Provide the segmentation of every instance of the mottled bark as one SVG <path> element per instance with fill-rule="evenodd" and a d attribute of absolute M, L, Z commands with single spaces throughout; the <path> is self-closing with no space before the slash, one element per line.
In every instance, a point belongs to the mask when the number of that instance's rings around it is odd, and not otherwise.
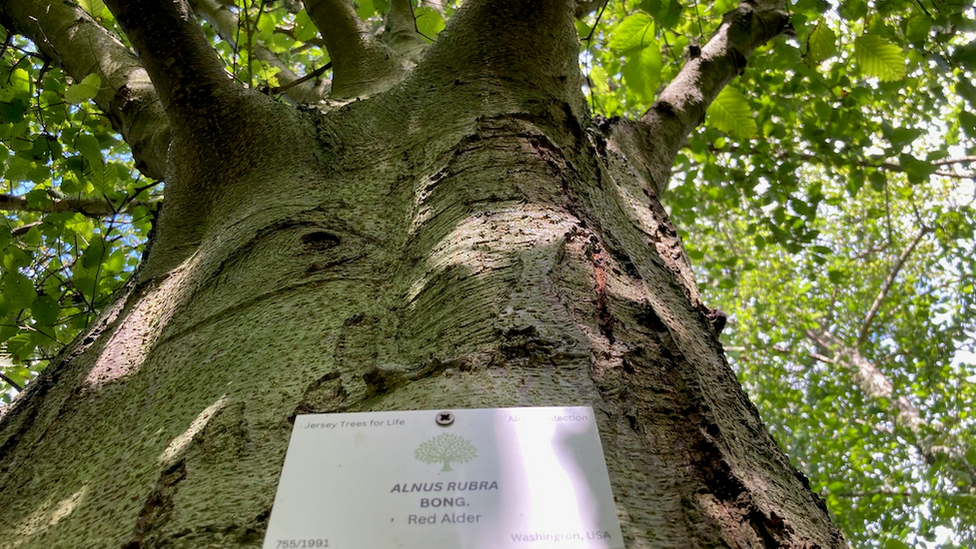
<path fill-rule="evenodd" d="M 179 124 L 190 132 L 179 142 L 163 214 L 199 198 L 195 226 L 176 214 L 162 221 L 147 263 L 117 302 L 26 391 L 0 425 L 0 547 L 257 547 L 263 537 L 292 422 L 298 413 L 547 405 L 590 405 L 596 410 L 626 547 L 844 547 L 822 504 L 773 442 L 729 369 L 682 258 L 680 241 L 648 181 L 589 118 L 581 92 L 572 0 L 470 0 L 407 78 L 391 89 L 325 114 L 293 109 L 258 95 L 233 95 L 248 123 L 228 122 L 218 100 L 213 121 Z M 195 140 L 201 135 L 227 139 L 212 147 Z M 220 132 L 246 130 L 246 139 Z"/>
<path fill-rule="evenodd" d="M 331 96 L 335 99 L 349 99 L 367 96 L 387 89 L 401 80 L 407 69 L 406 61 L 387 46 L 371 36 L 348 0 L 304 0 L 308 14 L 322 33 L 333 64 L 333 79 Z"/>

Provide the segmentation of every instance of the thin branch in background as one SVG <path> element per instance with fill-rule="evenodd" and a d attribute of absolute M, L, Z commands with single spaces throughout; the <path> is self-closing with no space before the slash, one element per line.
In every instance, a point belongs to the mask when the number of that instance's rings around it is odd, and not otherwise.
<path fill-rule="evenodd" d="M 889 238 L 889 242 L 893 233 L 893 225 L 891 217 L 890 185 L 884 184 L 884 198 L 885 212 L 886 226 L 888 230 Z"/>
<path fill-rule="evenodd" d="M 932 229 L 928 227 L 924 227 L 897 259 L 877 295 L 869 310 L 861 324 L 856 344 L 859 348 L 867 339 L 872 324 L 876 316 L 895 281 L 897 276 L 910 256 L 922 240 Z"/>
<path fill-rule="evenodd" d="M 878 489 L 880 490 L 840 492 L 830 494 L 836 497 L 845 497 L 845 498 L 878 496 L 899 497 L 924 498 L 928 499 L 943 498 L 976 498 L 976 494 L 964 493 L 927 492 L 906 490 L 902 491 L 891 489 Z"/>
<path fill-rule="evenodd" d="M 287 101 L 299 104 L 308 104 L 317 102 L 323 98 L 325 89 L 317 85 L 303 85 L 297 88 L 289 85 L 299 78 L 283 60 L 279 55 L 270 50 L 258 35 L 252 42 L 252 56 L 264 66 L 266 64 L 278 70 L 275 77 L 281 88 L 288 91 L 282 94 Z M 199 16 L 210 25 L 224 42 L 230 45 L 235 53 L 247 46 L 239 44 L 242 25 L 239 15 L 218 0 L 191 0 L 190 5 Z M 242 85 L 248 85 L 239 75 L 236 63 L 233 68 L 227 68 Z M 267 84 L 259 87 L 265 93 L 269 92 Z M 290 35 L 294 40 L 294 32 Z"/>
<path fill-rule="evenodd" d="M 808 352 L 803 353 L 808 357 L 820 362 L 828 364 L 837 364 L 837 361 L 831 358 L 815 352 Z M 777 344 L 767 348 L 768 349 L 779 354 L 792 355 L 794 351 L 782 345 Z M 725 350 L 730 352 L 747 353 L 751 348 L 744 346 L 725 346 Z"/>
<path fill-rule="evenodd" d="M 248 45 L 246 49 L 246 70 L 248 77 L 245 83 L 248 88 L 253 88 L 252 59 L 252 53 L 253 53 L 251 41 L 252 35 L 251 23 L 248 9 L 249 1 L 245 0 L 242 4 L 243 8 L 243 16 L 244 29 L 246 34 Z"/>
<path fill-rule="evenodd" d="M 609 1 L 607 0 L 603 4 L 586 38 L 583 40 L 586 44 L 585 49 L 589 50 L 595 31 L 601 20 Z M 591 58 L 591 69 L 587 72 L 586 77 L 587 85 L 589 89 L 590 101 L 590 106 L 591 110 L 596 111 L 595 96 L 593 83 L 591 79 L 592 65 L 592 55 Z"/>
<path fill-rule="evenodd" d="M 9 385 L 19 392 L 23 391 L 23 387 L 1 372 L 0 373 L 0 378 Z"/>
<path fill-rule="evenodd" d="M 702 24 L 702 18 L 700 14 L 699 9 L 698 1 L 694 0 L 693 5 L 694 3 L 696 17 L 699 28 L 699 40 L 704 41 L 705 37 Z"/>
<path fill-rule="evenodd" d="M 937 171 L 936 170 L 935 175 L 957 179 L 964 180 L 969 180 L 976 179 L 976 174 L 958 174 L 953 172 Z"/>
<path fill-rule="evenodd" d="M 33 228 L 41 225 L 42 224 L 41 220 L 36 222 L 28 223 L 24 225 L 14 228 L 11 231 L 12 236 L 19 237 L 24 235 L 28 232 Z"/>
<path fill-rule="evenodd" d="M 239 70 L 240 48 L 239 49 L 241 31 L 243 26 L 240 18 L 238 18 L 237 23 L 232 51 L 233 51 L 232 60 L 232 74 L 236 75 Z"/>
<path fill-rule="evenodd" d="M 586 49 L 589 49 L 591 40 L 595 32 L 595 30 L 599 24 L 606 8 L 609 3 L 609 0 L 604 2 L 594 22 L 593 26 L 590 30 L 589 34 L 583 40 L 586 44 Z"/>
<path fill-rule="evenodd" d="M 938 166 L 942 166 L 954 164 L 965 164 L 976 163 L 976 156 L 965 156 L 963 157 L 951 158 L 934 161 L 933 160 L 932 165 Z"/>
<path fill-rule="evenodd" d="M 248 47 L 249 83 L 248 87 L 253 88 L 254 79 L 253 68 L 254 62 L 253 58 L 254 46 L 254 29 L 257 29 L 264 12 L 267 2 L 261 1 L 259 4 L 259 10 L 254 22 L 254 28 L 249 31 L 248 36 Z"/>
<path fill-rule="evenodd" d="M 853 258 L 857 260 L 862 260 L 874 254 L 882 252 L 886 250 L 890 247 L 891 243 L 890 241 L 883 244 L 876 246 L 871 247 L 854 254 Z"/>
<path fill-rule="evenodd" d="M 332 62 L 330 61 L 323 66 L 306 75 L 295 80 L 287 84 L 269 89 L 270 94 L 277 94 L 286 92 L 292 88 L 310 80 L 317 78 L 323 74 L 328 70 L 332 68 Z"/>
<path fill-rule="evenodd" d="M 71 212 L 77 212 L 89 217 L 99 217 L 116 215 L 121 212 L 129 213 L 139 206 L 151 207 L 155 200 L 147 203 L 137 200 L 125 200 L 119 207 L 115 207 L 107 198 L 84 198 L 76 197 L 60 199 L 52 199 L 47 205 L 38 205 L 30 204 L 26 197 L 6 194 L 0 194 L 0 211 L 22 211 L 44 213 Z"/>

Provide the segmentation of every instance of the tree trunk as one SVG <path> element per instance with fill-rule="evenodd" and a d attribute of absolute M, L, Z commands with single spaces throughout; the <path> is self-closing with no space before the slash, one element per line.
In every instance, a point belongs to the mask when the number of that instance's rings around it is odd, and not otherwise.
<path fill-rule="evenodd" d="M 596 412 L 626 547 L 845 547 L 820 501 L 772 440 L 732 374 L 691 277 L 680 242 L 644 169 L 623 155 L 634 145 L 614 140 L 627 127 L 589 117 L 580 89 L 572 2 L 470 2 L 455 17 L 415 71 L 390 90 L 327 112 L 296 109 L 256 93 L 201 86 L 160 94 L 172 127 L 165 207 L 145 263 L 112 307 L 29 388 L 0 424 L 0 548 L 157 547 L 258 547 L 263 538 L 294 417 L 303 413 L 589 404 Z M 124 15 L 131 8 L 111 6 L 125 29 L 151 14 Z M 151 59 L 144 61 L 157 88 L 162 84 Z M 160 39 L 130 35 L 136 47 Z"/>

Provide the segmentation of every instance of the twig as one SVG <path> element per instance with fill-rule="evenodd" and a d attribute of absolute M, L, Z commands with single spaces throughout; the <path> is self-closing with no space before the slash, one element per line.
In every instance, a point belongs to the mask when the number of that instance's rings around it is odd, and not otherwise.
<path fill-rule="evenodd" d="M 913 251 L 921 241 L 932 229 L 924 226 L 912 242 L 905 249 L 896 261 L 884 283 L 861 324 L 856 345 L 859 347 L 866 341 L 872 323 L 878 312 L 884 300 L 887 296 L 898 274 Z"/>
<path fill-rule="evenodd" d="M 10 378 L 1 372 L 0 373 L 0 378 L 19 392 L 23 390 L 23 386 L 19 385 Z"/>
<path fill-rule="evenodd" d="M 283 93 L 298 85 L 320 76 L 333 67 L 331 61 L 318 69 L 287 84 L 269 89 L 270 93 L 274 94 Z"/>

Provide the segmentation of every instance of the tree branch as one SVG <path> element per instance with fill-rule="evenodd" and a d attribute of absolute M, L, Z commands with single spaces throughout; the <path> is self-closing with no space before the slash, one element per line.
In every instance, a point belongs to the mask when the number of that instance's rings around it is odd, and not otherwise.
<path fill-rule="evenodd" d="M 330 62 L 317 69 L 288 84 L 273 88 L 269 91 L 274 94 L 287 92 L 291 88 L 312 79 L 318 78 L 328 70 L 332 68 L 332 63 Z"/>
<path fill-rule="evenodd" d="M 587 15 L 588 15 L 604 8 L 610 0 L 577 0 L 574 15 L 577 19 L 581 19 Z"/>
<path fill-rule="evenodd" d="M 0 194 L 0 211 L 20 211 L 46 213 L 69 212 L 75 212 L 92 217 L 98 217 L 114 215 L 121 213 L 131 213 L 137 207 L 142 206 L 151 207 L 156 201 L 149 203 L 138 201 L 131 201 L 116 207 L 107 200 L 91 198 L 75 198 L 55 199 L 43 204 L 32 204 L 24 197 L 5 194 Z"/>
<path fill-rule="evenodd" d="M 39 221 L 34 222 L 25 224 L 11 229 L 12 236 L 16 237 L 20 237 L 28 233 L 33 227 L 39 226 L 43 223 Z"/>
<path fill-rule="evenodd" d="M 1 372 L 0 373 L 0 380 L 2 380 L 15 389 L 19 392 L 23 391 L 23 387 Z"/>
<path fill-rule="evenodd" d="M 834 497 L 868 497 L 877 495 L 881 496 L 896 497 L 904 497 L 933 499 L 938 498 L 975 498 L 976 494 L 914 491 L 910 490 L 902 491 L 894 489 L 876 489 L 878 490 L 844 492 L 832 493 Z"/>
<path fill-rule="evenodd" d="M 877 158 L 866 158 L 861 157 L 848 159 L 848 164 L 866 168 L 882 169 L 900 173 L 906 173 L 906 169 L 899 164 L 885 161 L 877 162 Z M 824 159 L 822 155 L 795 152 L 790 150 L 781 152 L 772 156 L 778 160 L 793 158 L 807 162 L 820 162 Z M 959 157 L 929 162 L 933 166 L 950 166 L 960 164 L 976 163 L 976 157 Z M 720 149 L 713 147 L 708 148 L 713 153 L 718 154 L 732 152 L 742 152 L 750 154 L 758 154 L 754 147 L 744 146 L 734 146 Z M 935 171 L 934 174 L 955 179 L 966 180 L 976 179 L 976 174 L 962 174 L 945 171 Z"/>
<path fill-rule="evenodd" d="M 219 57 L 208 41 L 184 0 L 141 0 L 137 1 L 107 0 L 106 4 L 114 14 L 138 53 L 155 86 L 163 107 L 176 131 L 194 135 L 199 139 L 212 140 L 214 135 L 199 135 L 200 122 L 214 120 L 214 113 L 226 111 L 229 98 L 239 96 L 242 90 L 227 74 Z"/>
<path fill-rule="evenodd" d="M 415 63 L 419 61 L 423 54 L 429 46 L 429 42 L 418 32 L 411 0 L 392 0 L 390 12 L 387 18 L 387 27 L 383 35 L 394 51 Z"/>
<path fill-rule="evenodd" d="M 325 94 L 325 83 L 317 84 L 301 78 L 297 75 L 275 54 L 260 40 L 254 44 L 254 53 L 256 58 L 278 69 L 277 78 L 286 98 L 298 103 L 308 104 L 317 102 L 323 99 Z M 221 39 L 237 50 L 236 36 L 239 23 L 238 17 L 224 5 L 214 0 L 189 0 L 195 12 L 212 26 Z"/>
<path fill-rule="evenodd" d="M 860 347 L 867 339 L 873 321 L 896 279 L 898 274 L 903 267 L 907 260 L 920 242 L 932 230 L 927 227 L 923 227 L 919 233 L 900 255 L 894 264 L 864 319 L 859 330 L 856 346 Z"/>
<path fill-rule="evenodd" d="M 108 116 L 114 127 L 130 146 L 136 165 L 143 174 L 156 180 L 164 177 L 170 138 L 169 124 L 153 85 L 138 58 L 109 32 L 74 3 L 54 0 L 40 1 L 6 0 L 0 3 L 0 24 L 14 32 L 28 37 L 48 59 L 53 60 L 76 81 L 80 81 L 90 74 L 99 74 L 102 85 L 93 102 Z"/>
<path fill-rule="evenodd" d="M 332 99 L 346 99 L 374 94 L 385 90 L 402 80 L 407 70 L 403 60 L 392 49 L 378 41 L 371 35 L 350 3 L 345 0 L 305 0 L 306 9 L 313 22 L 321 32 L 333 64 Z"/>
<path fill-rule="evenodd" d="M 611 139 L 616 142 L 627 156 L 638 163 L 649 183 L 658 194 L 665 190 L 674 159 L 689 134 L 704 121 L 706 110 L 721 90 L 745 69 L 748 57 L 760 46 L 780 35 L 791 31 L 788 14 L 783 11 L 783 2 L 745 0 L 735 10 L 726 14 L 720 28 L 697 55 L 690 58 L 675 78 L 662 92 L 656 101 L 640 120 L 617 119 L 612 122 L 609 128 Z"/>
<path fill-rule="evenodd" d="M 941 456 L 947 459 L 947 474 L 955 483 L 976 491 L 976 470 L 966 459 L 964 449 L 955 444 L 949 446 L 937 444 L 936 432 L 940 438 L 952 435 L 944 433 L 941 427 L 930 425 L 921 415 L 918 409 L 903 395 L 896 397 L 893 385 L 878 367 L 863 357 L 858 347 L 847 346 L 835 335 L 828 330 L 822 330 L 818 333 L 808 329 L 807 336 L 823 349 L 832 352 L 840 363 L 845 364 L 854 371 L 854 377 L 861 391 L 871 399 L 888 401 L 893 412 L 893 419 L 896 424 L 905 428 L 914 435 L 913 445 L 928 463 L 936 463 Z"/>
<path fill-rule="evenodd" d="M 557 98 L 562 98 L 583 110 L 578 56 L 579 44 L 573 16 L 575 2 L 571 0 L 484 0 L 464 3 L 451 18 L 447 27 L 416 68 L 430 81 L 458 83 L 505 81 L 510 88 L 513 83 L 528 86 Z"/>
<path fill-rule="evenodd" d="M 934 161 L 933 160 L 932 165 L 937 166 L 943 166 L 957 164 L 967 164 L 976 163 L 976 156 L 964 156 L 966 157 L 950 158 Z"/>

